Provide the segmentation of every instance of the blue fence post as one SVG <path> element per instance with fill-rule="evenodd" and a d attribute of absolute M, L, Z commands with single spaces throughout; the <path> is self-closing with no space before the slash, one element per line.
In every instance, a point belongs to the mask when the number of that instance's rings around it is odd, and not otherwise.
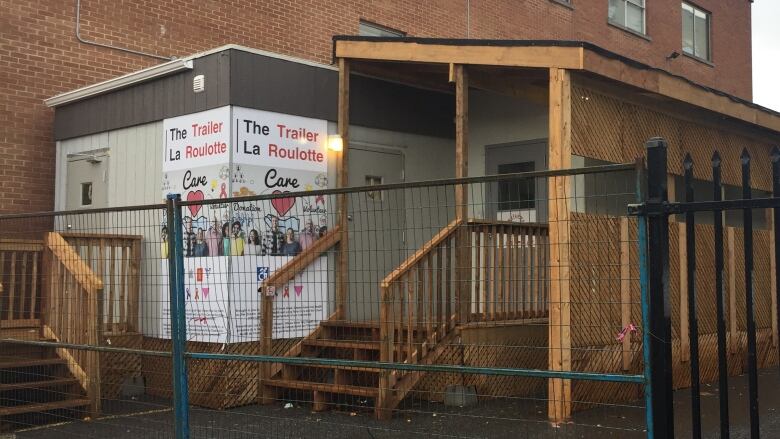
<path fill-rule="evenodd" d="M 644 387 L 647 439 L 654 439 L 653 407 L 652 376 L 652 359 L 650 351 L 650 345 L 651 341 L 648 290 L 647 257 L 647 222 L 645 214 L 637 216 L 639 269 L 640 295 L 642 318 L 642 338 L 644 373 L 645 382 Z M 645 165 L 643 159 L 638 159 L 636 167 L 636 201 L 640 204 L 645 202 L 644 186 L 645 182 Z"/>
<path fill-rule="evenodd" d="M 168 270 L 170 310 L 170 320 L 172 344 L 172 356 L 173 364 L 172 373 L 174 404 L 174 414 L 175 438 L 180 439 L 189 439 L 189 408 L 188 383 L 186 361 L 184 355 L 186 347 L 186 327 L 184 285 L 184 267 L 182 221 L 180 204 L 181 199 L 179 194 L 168 194 L 167 199 L 167 220 L 170 239 L 169 243 Z"/>

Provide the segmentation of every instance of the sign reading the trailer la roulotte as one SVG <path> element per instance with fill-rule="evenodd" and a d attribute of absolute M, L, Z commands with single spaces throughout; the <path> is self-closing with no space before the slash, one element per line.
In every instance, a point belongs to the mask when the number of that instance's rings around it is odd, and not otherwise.
<path fill-rule="evenodd" d="M 185 290 L 188 340 L 221 343 L 255 341 L 260 339 L 260 299 L 258 288 L 266 278 L 327 233 L 329 224 L 326 200 L 323 196 L 289 196 L 263 200 L 222 202 L 203 204 L 197 202 L 244 196 L 301 192 L 327 187 L 327 121 L 230 106 L 168 119 L 163 122 L 164 149 L 162 195 L 179 192 L 184 200 L 191 202 L 182 212 L 183 246 L 185 261 Z M 304 337 L 329 315 L 328 280 L 329 273 L 327 257 L 319 257 L 279 290 L 274 300 L 273 338 Z M 166 257 L 170 251 L 165 224 L 161 224 L 161 257 Z M 167 323 L 171 314 L 166 300 L 161 302 L 162 321 Z M 163 337 L 170 337 L 170 326 L 163 324 L 160 331 Z M 161 261 L 161 273 L 167 277 L 167 261 Z M 163 282 L 163 297 L 167 291 L 167 282 Z"/>

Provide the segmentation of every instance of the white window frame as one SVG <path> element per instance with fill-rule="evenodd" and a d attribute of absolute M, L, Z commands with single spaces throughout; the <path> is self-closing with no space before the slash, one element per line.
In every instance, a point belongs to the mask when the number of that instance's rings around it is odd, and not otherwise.
<path fill-rule="evenodd" d="M 617 2 L 621 2 L 625 5 L 623 7 L 624 15 L 622 18 L 622 23 L 608 16 L 608 21 L 612 24 L 618 26 L 631 32 L 634 32 L 643 35 L 647 35 L 646 10 L 646 0 L 616 0 Z M 631 28 L 627 25 L 628 21 L 627 16 L 629 8 L 628 5 L 629 3 L 636 7 L 640 8 L 642 12 L 642 29 L 638 30 Z"/>
<path fill-rule="evenodd" d="M 694 19 L 691 28 L 692 36 L 691 40 L 693 44 L 693 52 L 688 52 L 682 44 L 682 49 L 683 53 L 694 58 L 704 60 L 708 62 L 712 62 L 712 40 L 711 36 L 712 28 L 712 15 L 711 13 L 692 4 L 687 2 L 682 2 L 681 15 L 683 10 L 686 9 L 693 14 Z M 706 37 L 707 49 L 705 58 L 697 55 L 696 54 L 696 14 L 697 12 L 705 15 L 707 28 Z M 683 33 L 683 39 L 686 37 Z"/>

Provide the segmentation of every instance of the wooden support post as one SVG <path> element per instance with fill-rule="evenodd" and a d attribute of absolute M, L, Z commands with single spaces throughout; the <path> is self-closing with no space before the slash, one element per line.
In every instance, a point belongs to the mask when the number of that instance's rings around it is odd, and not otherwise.
<path fill-rule="evenodd" d="M 631 322 L 630 265 L 629 223 L 628 217 L 620 217 L 620 256 L 621 264 L 620 268 L 621 290 L 621 322 L 622 328 L 626 328 Z M 622 342 L 622 366 L 624 371 L 630 370 L 632 357 L 631 352 L 631 334 L 629 330 L 625 335 Z"/>
<path fill-rule="evenodd" d="M 682 362 L 686 362 L 690 360 L 690 343 L 688 309 L 688 287 L 687 256 L 686 239 L 687 235 L 686 230 L 686 224 L 682 222 L 677 222 L 678 234 L 678 245 L 679 263 L 678 265 L 679 275 L 680 339 L 680 357 Z"/>
<path fill-rule="evenodd" d="M 569 258 L 570 232 L 570 211 L 569 204 L 571 188 L 569 177 L 552 177 L 548 180 L 549 200 L 549 230 L 551 287 L 550 292 L 549 339 L 549 370 L 571 371 L 570 300 Z M 564 69 L 551 68 L 550 72 L 549 129 L 549 170 L 567 169 L 571 167 L 571 83 L 570 72 Z M 572 396 L 570 380 L 549 379 L 548 416 L 551 422 L 560 423 L 571 415 Z"/>
<path fill-rule="evenodd" d="M 339 66 L 338 119 L 338 131 L 343 143 L 343 149 L 339 154 L 337 187 L 341 188 L 348 186 L 349 120 L 349 106 L 350 66 L 345 58 L 338 59 Z M 336 305 L 337 319 L 346 319 L 346 309 L 348 290 L 349 249 L 348 240 L 348 194 L 339 194 L 338 199 L 338 222 L 341 232 L 341 237 L 338 254 L 336 278 Z"/>
<path fill-rule="evenodd" d="M 728 253 L 727 267 L 729 283 L 728 287 L 729 295 L 729 335 L 730 353 L 738 353 L 738 343 L 739 339 L 737 329 L 736 294 L 736 273 L 735 250 L 735 231 L 734 227 L 727 227 L 727 255 Z"/>
<path fill-rule="evenodd" d="M 471 292 L 469 280 L 472 272 L 471 261 L 471 236 L 465 224 L 468 217 L 468 185 L 457 185 L 455 189 L 455 199 L 456 219 L 462 222 L 457 234 L 455 258 L 456 270 L 456 290 L 458 321 L 462 323 L 467 323 L 471 308 L 470 304 Z M 468 177 L 468 75 L 464 65 L 454 65 L 456 100 L 456 116 L 455 161 L 456 167 L 455 174 L 456 178 Z"/>
<path fill-rule="evenodd" d="M 265 286 L 261 292 L 261 302 L 261 355 L 272 355 L 273 310 L 273 291 L 268 291 Z M 258 404 L 269 404 L 274 402 L 275 398 L 275 390 L 266 384 L 271 378 L 272 363 L 261 362 L 259 366 L 258 399 Z"/>

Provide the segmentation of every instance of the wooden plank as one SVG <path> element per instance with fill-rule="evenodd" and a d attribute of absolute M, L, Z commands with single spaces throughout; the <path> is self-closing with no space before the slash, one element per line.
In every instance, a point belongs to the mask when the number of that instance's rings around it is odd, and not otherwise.
<path fill-rule="evenodd" d="M 86 246 L 102 239 L 110 239 L 128 241 L 134 241 L 141 242 L 143 239 L 143 235 L 121 234 L 107 234 L 83 232 L 60 232 L 60 235 L 68 241 L 72 238 L 77 239 L 81 244 Z"/>
<path fill-rule="evenodd" d="M 16 294 L 16 252 L 10 252 L 10 277 L 9 284 L 7 290 L 8 297 L 8 301 L 7 320 L 14 320 L 14 305 Z"/>
<path fill-rule="evenodd" d="M 29 281 L 29 275 L 27 271 L 27 264 L 28 266 L 27 258 L 29 252 L 21 252 L 21 278 L 19 284 L 20 288 L 18 308 L 19 306 L 18 318 L 24 318 L 26 309 L 27 290 L 27 286 Z"/>
<path fill-rule="evenodd" d="M 119 247 L 121 256 L 120 267 L 120 277 L 119 284 L 120 288 L 119 295 L 119 330 L 123 332 L 127 330 L 128 326 L 127 321 L 127 303 L 129 282 L 128 273 L 129 275 L 130 255 L 130 248 L 121 241 L 118 243 L 122 246 Z"/>
<path fill-rule="evenodd" d="M 263 284 L 265 287 L 280 288 L 295 278 L 296 275 L 302 271 L 323 254 L 338 243 L 344 236 L 341 232 L 340 226 L 336 226 L 322 237 L 315 241 L 311 246 L 294 257 L 273 273 Z"/>
<path fill-rule="evenodd" d="M 135 332 L 138 328 L 138 324 L 140 300 L 140 278 L 141 256 L 141 250 L 142 246 L 140 241 L 136 241 L 131 244 L 132 253 L 132 257 L 130 269 L 131 283 L 129 302 L 128 321 L 128 331 Z"/>
<path fill-rule="evenodd" d="M 678 244 L 679 264 L 678 268 L 679 276 L 679 291 L 680 301 L 679 305 L 680 313 L 680 340 L 681 344 L 680 353 L 680 358 L 682 362 L 686 362 L 690 360 L 690 347 L 688 293 L 687 288 L 688 280 L 687 265 L 686 232 L 685 223 L 677 222 L 678 230 Z"/>
<path fill-rule="evenodd" d="M 445 294 L 446 298 L 445 305 L 446 312 L 445 313 L 445 323 L 448 329 L 453 323 L 452 319 L 453 313 L 452 307 L 453 291 L 452 285 L 453 275 L 452 265 L 453 263 L 453 246 L 454 238 L 450 238 L 445 241 L 447 248 L 447 252 L 445 260 L 446 265 L 445 272 L 446 285 L 445 286 Z"/>
<path fill-rule="evenodd" d="M 489 229 L 486 227 L 480 227 L 481 235 L 485 238 L 481 249 L 482 255 L 482 264 L 481 268 L 482 274 L 482 286 L 481 284 L 482 295 L 480 298 L 481 303 L 480 312 L 482 320 L 486 320 L 488 315 L 489 305 L 489 296 L 490 280 L 489 278 L 490 256 L 489 250 L 490 246 L 490 238 Z"/>
<path fill-rule="evenodd" d="M 46 236 L 46 246 L 67 271 L 73 274 L 77 282 L 90 294 L 96 294 L 96 291 L 103 288 L 103 282 L 101 278 L 95 275 L 91 268 L 85 263 L 75 251 L 60 235 L 54 232 L 49 232 Z"/>
<path fill-rule="evenodd" d="M 620 259 L 621 263 L 620 267 L 621 291 L 621 322 L 622 328 L 626 328 L 631 322 L 630 265 L 629 225 L 628 217 L 620 217 Z M 631 366 L 631 333 L 627 332 L 622 342 L 622 366 L 624 371 L 630 370 Z"/>
<path fill-rule="evenodd" d="M 117 262 L 115 242 L 112 240 L 108 240 L 109 250 L 109 257 L 108 261 L 109 265 L 109 281 L 108 314 L 108 320 L 112 332 L 117 332 L 118 323 L 115 317 L 115 309 L 117 305 L 117 289 L 118 285 L 116 275 L 116 266 Z"/>
<path fill-rule="evenodd" d="M 413 304 L 415 303 L 414 296 L 414 291 L 416 284 L 414 279 L 415 271 L 410 271 L 406 274 L 407 292 L 407 348 L 407 361 L 411 363 L 415 362 L 412 353 L 414 350 L 414 308 Z"/>
<path fill-rule="evenodd" d="M 350 92 L 350 64 L 344 57 L 338 59 L 339 71 L 338 83 L 339 87 L 338 96 L 338 132 L 342 140 L 343 148 L 338 155 L 338 172 L 337 187 L 341 188 L 349 186 L 348 170 L 350 110 L 349 106 Z M 346 307 L 348 291 L 349 253 L 348 228 L 348 194 L 339 194 L 338 199 L 338 225 L 341 229 L 340 243 L 337 261 L 336 284 L 336 311 L 341 319 L 346 318 Z"/>
<path fill-rule="evenodd" d="M 445 321 L 443 305 L 443 282 L 442 277 L 444 272 L 443 267 L 443 260 L 444 246 L 440 244 L 437 248 L 436 255 L 436 327 L 438 331 L 442 331 Z"/>
<path fill-rule="evenodd" d="M 455 63 L 455 74 L 457 79 L 457 66 L 463 64 L 528 67 L 553 67 L 573 69 L 581 69 L 583 64 L 583 51 L 582 47 L 530 46 L 491 46 L 432 44 L 424 44 L 413 42 L 377 42 L 355 41 L 335 41 L 335 57 L 357 59 L 433 63 Z"/>
<path fill-rule="evenodd" d="M 727 264 L 729 283 L 729 326 L 730 330 L 729 335 L 731 349 L 731 353 L 738 353 L 738 340 L 739 340 L 737 328 L 737 312 L 736 308 L 737 304 L 736 295 L 736 273 L 735 250 L 735 231 L 733 227 L 727 227 L 727 249 L 728 259 Z"/>
<path fill-rule="evenodd" d="M 42 241 L 36 240 L 7 239 L 6 239 L 0 239 L 0 253 L 5 252 L 38 252 L 42 251 L 43 245 Z"/>
<path fill-rule="evenodd" d="M 432 253 L 429 252 L 426 258 L 426 269 L 425 273 L 427 278 L 427 294 L 426 294 L 428 301 L 427 306 L 427 318 L 425 323 L 427 334 L 430 335 L 433 331 L 433 319 L 434 317 L 433 312 L 435 307 L 434 300 L 434 273 Z"/>
<path fill-rule="evenodd" d="M 30 309 L 28 316 L 29 319 L 38 319 L 39 317 L 37 310 L 39 309 L 37 301 L 38 301 L 38 274 L 39 256 L 40 252 L 32 253 L 32 269 Z M 0 263 L 0 270 L 2 270 L 2 263 Z"/>
<path fill-rule="evenodd" d="M 549 208 L 550 261 L 552 282 L 550 296 L 549 339 L 549 370 L 571 371 L 570 296 L 569 270 L 570 264 L 569 246 L 570 240 L 570 210 L 568 204 L 571 196 L 570 177 L 553 177 L 548 180 Z M 571 79 L 569 71 L 553 68 L 550 72 L 549 139 L 549 170 L 571 169 Z M 552 422 L 559 423 L 571 416 L 571 380 L 549 379 L 548 417 Z"/>
<path fill-rule="evenodd" d="M 468 176 L 468 159 L 469 149 L 468 138 L 469 134 L 468 127 L 468 116 L 469 96 L 468 73 L 465 66 L 459 64 L 454 66 L 455 74 L 455 163 L 455 178 L 463 178 Z M 471 293 L 469 280 L 472 268 L 470 259 L 471 253 L 471 236 L 464 227 L 459 229 L 456 241 L 455 263 L 456 273 L 456 296 L 458 319 L 460 323 L 466 322 L 470 313 L 470 297 Z M 468 185 L 455 185 L 455 219 L 462 223 L 468 219 Z"/>

